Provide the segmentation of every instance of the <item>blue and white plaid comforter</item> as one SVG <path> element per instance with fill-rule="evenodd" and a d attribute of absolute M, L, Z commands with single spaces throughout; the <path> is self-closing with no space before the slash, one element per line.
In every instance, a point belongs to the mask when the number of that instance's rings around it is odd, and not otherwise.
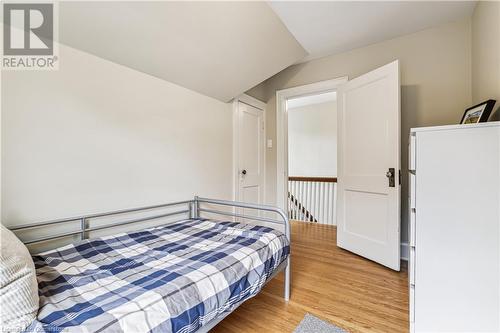
<path fill-rule="evenodd" d="M 155 228 L 84 241 L 34 256 L 39 286 L 40 302 L 38 320 L 29 327 L 28 331 L 64 332 L 194 332 L 211 320 L 232 310 L 245 300 L 257 294 L 280 263 L 286 259 L 289 253 L 289 242 L 283 234 L 270 228 L 227 222 L 217 222 L 209 220 L 187 220 Z"/>

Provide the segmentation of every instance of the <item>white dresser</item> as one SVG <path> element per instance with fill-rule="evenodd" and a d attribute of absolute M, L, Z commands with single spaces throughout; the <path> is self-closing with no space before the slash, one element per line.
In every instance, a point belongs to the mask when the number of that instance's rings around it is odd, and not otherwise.
<path fill-rule="evenodd" d="M 410 332 L 500 332 L 500 121 L 475 125 L 443 126 L 411 129 L 410 138 L 409 166 L 410 172 L 410 229 L 410 250 L 409 273 L 410 295 Z"/>

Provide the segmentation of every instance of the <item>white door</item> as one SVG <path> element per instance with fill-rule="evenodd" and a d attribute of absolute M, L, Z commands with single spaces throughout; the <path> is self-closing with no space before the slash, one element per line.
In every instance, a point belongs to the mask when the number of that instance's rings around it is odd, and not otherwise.
<path fill-rule="evenodd" d="M 237 180 L 238 182 L 237 201 L 260 204 L 264 203 L 264 179 L 265 175 L 264 170 L 264 156 L 265 152 L 264 141 L 264 113 L 261 109 L 251 106 L 240 101 L 238 105 L 238 166 L 237 170 L 238 174 Z M 244 213 L 250 213 L 250 210 Z"/>
<path fill-rule="evenodd" d="M 396 61 L 349 81 L 338 89 L 338 210 L 337 245 L 343 248 L 398 271 L 400 267 L 400 113 L 400 85 L 399 62 Z"/>

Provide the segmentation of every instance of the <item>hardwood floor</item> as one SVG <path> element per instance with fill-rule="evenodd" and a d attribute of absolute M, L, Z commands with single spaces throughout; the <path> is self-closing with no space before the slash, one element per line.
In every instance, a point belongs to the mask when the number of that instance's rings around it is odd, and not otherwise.
<path fill-rule="evenodd" d="M 279 275 L 268 283 L 260 294 L 244 303 L 210 332 L 292 332 L 307 312 L 345 329 L 351 332 L 408 332 L 408 286 L 406 268 L 401 272 L 396 272 L 368 260 L 336 247 L 336 227 L 300 222 L 292 222 L 292 278 L 291 299 L 287 304 L 283 299 L 283 275 Z"/>

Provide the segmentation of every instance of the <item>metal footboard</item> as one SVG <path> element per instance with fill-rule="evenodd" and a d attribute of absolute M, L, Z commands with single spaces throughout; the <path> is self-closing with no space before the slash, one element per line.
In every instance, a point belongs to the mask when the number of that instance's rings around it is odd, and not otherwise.
<path fill-rule="evenodd" d="M 254 204 L 232 201 L 195 197 L 193 209 L 194 211 L 195 217 L 200 217 L 200 214 L 207 213 L 225 216 L 229 216 L 251 220 L 281 225 L 284 227 L 284 232 L 290 244 L 291 244 L 291 233 L 289 220 L 286 213 L 281 209 L 277 207 L 264 205 Z M 209 204 L 212 206 L 218 206 L 233 207 L 273 213 L 277 214 L 280 218 L 280 220 L 259 216 L 248 215 L 244 213 L 240 213 L 203 208 L 203 204 Z M 284 290 L 284 297 L 287 302 L 290 296 L 291 269 L 290 264 L 290 256 L 288 256 L 284 269 L 285 271 L 285 277 L 284 281 L 285 285 Z"/>
<path fill-rule="evenodd" d="M 90 233 L 130 225 L 141 222 L 147 222 L 175 217 L 192 218 L 202 218 L 206 215 L 216 215 L 246 220 L 263 222 L 282 226 L 289 243 L 291 239 L 290 232 L 290 224 L 286 213 L 279 208 L 271 206 L 246 203 L 233 201 L 196 197 L 192 200 L 188 200 L 150 206 L 99 213 L 27 224 L 8 227 L 17 234 L 36 229 L 70 226 L 74 229 L 59 232 L 40 237 L 22 237 L 22 241 L 28 245 L 50 242 L 65 238 L 79 236 L 80 239 L 87 239 Z M 284 298 L 288 302 L 290 293 L 290 255 L 285 264 L 279 267 L 285 270 L 285 279 Z M 266 212 L 276 214 L 279 219 L 266 217 Z M 246 214 L 245 210 L 251 210 L 258 213 L 258 215 Z M 111 222 L 104 223 L 103 218 L 110 218 Z M 124 217 L 133 214 L 140 215 L 135 217 Z M 231 208 L 231 210 L 222 210 L 225 208 Z M 158 223 L 161 225 L 166 223 Z"/>

